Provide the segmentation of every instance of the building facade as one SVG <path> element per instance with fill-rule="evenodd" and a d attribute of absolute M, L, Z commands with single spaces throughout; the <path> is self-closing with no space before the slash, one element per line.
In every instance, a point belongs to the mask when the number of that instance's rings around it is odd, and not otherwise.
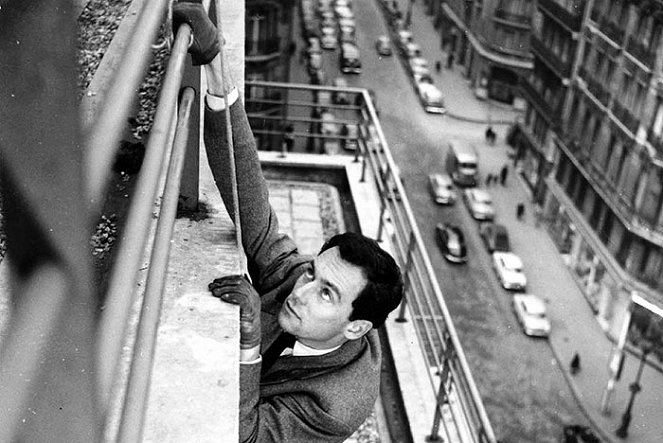
<path fill-rule="evenodd" d="M 535 199 L 542 204 L 546 226 L 584 292 L 602 327 L 613 337 L 620 336 L 635 293 L 659 312 L 663 306 L 663 133 L 663 0 L 539 0 L 533 23 L 532 50 L 535 57 L 533 73 L 523 80 L 522 88 L 527 104 L 525 118 L 515 139 L 516 157 L 521 173 L 534 192 Z"/>
<path fill-rule="evenodd" d="M 477 96 L 481 98 L 489 98 L 521 107 L 518 84 L 519 76 L 527 75 L 533 66 L 529 40 L 532 16 L 535 4 L 534 0 L 427 0 L 429 13 L 435 14 L 435 23 L 440 29 L 443 47 L 453 58 L 453 62 L 463 67 Z"/>

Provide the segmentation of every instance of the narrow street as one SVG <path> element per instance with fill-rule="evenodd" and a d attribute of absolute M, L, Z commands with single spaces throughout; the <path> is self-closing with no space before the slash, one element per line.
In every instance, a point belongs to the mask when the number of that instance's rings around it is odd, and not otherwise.
<path fill-rule="evenodd" d="M 427 174 L 434 172 L 443 172 L 447 140 L 456 139 L 473 143 L 479 152 L 481 175 L 497 172 L 508 161 L 504 139 L 506 126 L 495 127 L 499 138 L 496 146 L 487 146 L 484 141 L 485 124 L 460 121 L 448 116 L 429 114 L 424 111 L 396 51 L 392 57 L 380 57 L 375 50 L 375 40 L 380 35 L 387 35 L 388 31 L 377 1 L 359 2 L 353 4 L 357 25 L 357 41 L 361 54 L 363 72 L 359 75 L 343 75 L 349 85 L 373 89 L 376 95 L 381 124 L 395 160 L 399 167 L 406 191 L 425 243 L 430 246 L 428 252 L 450 311 L 497 437 L 503 442 L 558 442 L 564 424 L 587 423 L 574 400 L 547 341 L 529 338 L 523 334 L 511 309 L 511 295 L 499 285 L 491 268 L 490 258 L 478 234 L 478 223 L 472 219 L 461 200 L 452 207 L 443 207 L 433 203 L 428 190 Z M 459 225 L 465 233 L 468 246 L 469 262 L 465 265 L 449 264 L 437 249 L 434 236 L 435 225 L 443 221 Z M 514 212 L 519 198 L 528 198 L 511 165 L 506 187 L 495 185 L 489 189 L 493 195 L 499 220 L 503 211 Z M 432 65 L 443 55 L 439 50 L 439 36 L 421 32 L 433 26 L 420 26 L 415 20 L 412 27 L 416 42 L 421 44 L 423 55 Z M 323 61 L 327 85 L 339 76 L 337 51 L 324 50 Z M 525 269 L 532 292 L 547 282 L 537 280 L 536 267 L 525 262 Z M 292 82 L 308 83 L 308 78 L 303 65 L 301 71 L 292 73 Z M 512 247 L 518 254 L 519 244 L 517 231 L 510 231 Z M 437 84 L 442 90 L 458 86 Z M 541 241 L 547 241 L 545 232 L 540 230 Z M 481 102 L 486 107 L 500 106 Z M 469 92 L 467 100 L 475 100 Z M 299 48 L 306 43 L 299 39 Z"/>

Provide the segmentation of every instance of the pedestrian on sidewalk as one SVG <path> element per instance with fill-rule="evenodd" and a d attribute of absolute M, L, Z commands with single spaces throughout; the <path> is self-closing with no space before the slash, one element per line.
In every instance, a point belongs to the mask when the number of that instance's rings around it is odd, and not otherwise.
<path fill-rule="evenodd" d="M 485 131 L 485 135 L 486 143 L 490 145 L 494 145 L 496 137 L 496 134 L 493 129 L 492 126 L 489 125 Z"/>
<path fill-rule="evenodd" d="M 517 204 L 516 211 L 516 216 L 519 221 L 522 221 L 523 218 L 525 213 L 525 207 L 523 203 L 521 202 Z"/>
<path fill-rule="evenodd" d="M 454 60 L 455 57 L 453 53 L 450 52 L 447 57 L 447 66 L 446 64 L 447 69 L 452 69 Z"/>
<path fill-rule="evenodd" d="M 438 74 L 441 72 L 441 61 L 439 60 L 437 60 L 435 64 L 435 69 Z"/>
<path fill-rule="evenodd" d="M 580 358 L 578 352 L 575 352 L 573 357 L 570 363 L 570 371 L 572 375 L 576 375 L 580 370 L 581 369 L 580 362 Z"/>
<path fill-rule="evenodd" d="M 508 166 L 505 164 L 502 168 L 500 172 L 500 183 L 502 186 L 506 186 L 506 182 L 508 173 Z"/>
<path fill-rule="evenodd" d="M 486 186 L 489 187 L 490 187 L 494 180 L 495 180 L 495 176 L 491 173 L 490 172 L 487 176 L 486 181 Z"/>

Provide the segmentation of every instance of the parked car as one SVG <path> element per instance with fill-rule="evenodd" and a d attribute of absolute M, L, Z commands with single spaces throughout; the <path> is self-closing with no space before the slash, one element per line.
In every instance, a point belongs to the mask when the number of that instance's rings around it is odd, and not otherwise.
<path fill-rule="evenodd" d="M 378 54 L 382 56 L 391 56 L 392 54 L 391 42 L 388 36 L 383 35 L 379 36 L 375 43 Z"/>
<path fill-rule="evenodd" d="M 339 27 L 349 27 L 355 29 L 356 29 L 356 23 L 354 19 L 355 18 L 340 18 L 339 17 L 338 22 Z"/>
<path fill-rule="evenodd" d="M 512 307 L 519 323 L 525 334 L 529 336 L 544 337 L 548 337 L 551 330 L 551 324 L 547 314 L 545 302 L 536 295 L 528 294 L 514 294 L 512 301 Z"/>
<path fill-rule="evenodd" d="M 411 32 L 407 30 L 403 29 L 402 29 L 398 31 L 398 41 L 400 46 L 404 46 L 408 43 L 414 42 L 413 41 L 413 37 Z"/>
<path fill-rule="evenodd" d="M 353 18 L 354 20 L 354 14 L 350 8 L 346 6 L 338 6 L 334 8 L 336 15 L 339 18 Z"/>
<path fill-rule="evenodd" d="M 418 68 L 423 68 L 427 70 L 429 70 L 430 69 L 428 61 L 425 58 L 417 56 L 418 57 L 413 57 L 408 60 L 408 64 L 410 69 L 410 71 L 412 71 Z"/>
<path fill-rule="evenodd" d="M 418 92 L 419 83 L 425 83 L 433 85 L 434 82 L 429 70 L 427 68 L 420 66 L 416 66 L 411 70 L 412 78 L 414 82 L 415 88 Z"/>
<path fill-rule="evenodd" d="M 467 260 L 467 250 L 464 235 L 461 229 L 457 226 L 449 224 L 441 223 L 436 225 L 436 240 L 444 258 L 453 263 L 465 263 Z"/>
<path fill-rule="evenodd" d="M 526 277 L 523 271 L 523 264 L 520 258 L 515 254 L 511 252 L 493 252 L 492 257 L 492 265 L 500 283 L 505 289 L 516 291 L 524 291 L 527 283 Z"/>
<path fill-rule="evenodd" d="M 468 209 L 472 217 L 477 220 L 493 220 L 495 215 L 495 211 L 492 203 L 492 199 L 489 193 L 485 189 L 475 188 L 469 188 L 464 191 L 463 198 Z"/>
<path fill-rule="evenodd" d="M 349 138 L 341 140 L 341 142 L 343 149 L 351 151 L 356 151 L 358 147 L 359 128 L 357 124 L 344 124 L 341 130 L 341 135 Z"/>
<path fill-rule="evenodd" d="M 344 26 L 340 26 L 339 29 L 340 30 L 339 37 L 339 41 L 341 44 L 344 43 L 356 44 L 356 35 L 354 27 Z"/>
<path fill-rule="evenodd" d="M 321 28 L 321 44 L 323 49 L 336 49 L 337 45 L 337 41 L 336 28 L 332 26 L 325 26 Z"/>
<path fill-rule="evenodd" d="M 411 42 L 408 43 L 407 43 L 402 47 L 402 51 L 405 57 L 409 58 L 408 59 L 421 56 L 421 50 L 419 45 L 415 43 Z"/>
<path fill-rule="evenodd" d="M 333 137 L 327 137 L 323 139 L 323 153 L 332 155 L 340 153 L 340 140 L 334 136 L 339 135 L 340 130 L 339 125 L 333 113 L 327 110 L 322 112 L 321 117 L 321 133 L 325 135 Z"/>
<path fill-rule="evenodd" d="M 421 80 L 415 84 L 419 98 L 419 99 L 426 112 L 440 114 L 446 113 L 446 109 L 444 106 L 443 96 L 440 90 L 434 85 L 425 81 Z"/>
<path fill-rule="evenodd" d="M 436 203 L 445 204 L 453 204 L 456 200 L 457 196 L 451 179 L 447 174 L 433 173 L 428 176 L 431 195 Z"/>
<path fill-rule="evenodd" d="M 308 37 L 308 46 L 307 51 L 309 55 L 313 53 L 320 53 L 322 52 L 320 40 L 318 37 Z"/>
<path fill-rule="evenodd" d="M 492 253 L 496 251 L 501 252 L 510 252 L 510 245 L 508 233 L 506 227 L 502 224 L 490 222 L 486 222 L 481 224 L 479 231 L 481 237 L 488 251 Z"/>

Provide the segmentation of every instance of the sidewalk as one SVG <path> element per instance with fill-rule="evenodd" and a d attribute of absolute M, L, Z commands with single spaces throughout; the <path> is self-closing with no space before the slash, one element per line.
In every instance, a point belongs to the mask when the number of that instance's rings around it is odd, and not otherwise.
<path fill-rule="evenodd" d="M 494 185 L 489 188 L 494 200 L 498 220 L 507 227 L 510 234 L 513 250 L 524 260 L 525 272 L 529 278 L 528 291 L 546 299 L 553 328 L 549 341 L 558 365 L 566 379 L 576 400 L 592 425 L 605 441 L 650 442 L 663 441 L 663 423 L 660 419 L 660 408 L 663 403 L 663 376 L 652 367 L 645 367 L 640 383 L 643 389 L 636 397 L 628 438 L 622 440 L 615 436 L 615 431 L 620 425 L 622 415 L 627 406 L 630 394 L 628 384 L 635 380 L 638 363 L 638 358 L 628 354 L 621 379 L 615 387 L 610 416 L 605 416 L 600 413 L 602 395 L 609 377 L 608 361 L 613 345 L 596 320 L 587 302 L 543 225 L 535 227 L 534 210 L 529 189 L 510 164 L 509 174 L 506 186 Z M 502 136 L 495 147 L 480 146 L 482 162 L 481 167 L 496 170 L 509 161 L 506 155 L 507 147 Z M 582 371 L 573 377 L 569 372 L 569 363 L 577 350 L 581 358 Z M 515 214 L 515 208 L 518 202 L 524 202 L 526 208 L 524 221 L 517 221 Z"/>
<path fill-rule="evenodd" d="M 414 3 L 412 10 L 412 22 L 411 29 L 414 41 L 421 47 L 422 56 L 429 62 L 433 79 L 445 98 L 444 103 L 447 110 L 447 115 L 455 119 L 475 123 L 499 125 L 509 125 L 524 114 L 520 111 L 514 110 L 511 105 L 493 100 L 480 100 L 474 95 L 474 91 L 470 86 L 470 80 L 463 74 L 466 68 L 455 63 L 451 69 L 446 69 L 447 52 L 441 49 L 441 32 L 433 26 L 433 17 L 426 15 L 424 1 L 422 0 Z M 405 18 L 410 0 L 397 0 L 399 9 Z M 442 69 L 439 73 L 435 71 L 435 63 L 438 59 L 442 64 Z M 383 0 L 375 0 L 379 3 Z M 399 58 L 397 50 L 395 54 Z"/>

